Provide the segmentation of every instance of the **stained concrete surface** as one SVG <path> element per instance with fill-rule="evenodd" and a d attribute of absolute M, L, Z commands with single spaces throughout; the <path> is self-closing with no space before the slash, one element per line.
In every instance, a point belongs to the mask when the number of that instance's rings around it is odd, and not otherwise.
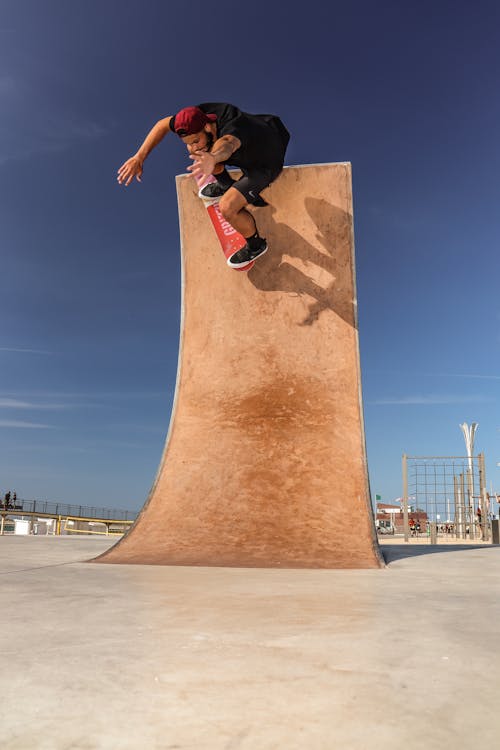
<path fill-rule="evenodd" d="M 104 538 L 4 537 L 0 539 L 0 625 L 2 634 L 0 747 L 4 750 L 182 749 L 187 750 L 329 750 L 339 748 L 354 750 L 497 748 L 500 736 L 499 695 L 500 547 L 431 548 L 421 545 L 391 545 L 384 548 L 390 564 L 383 570 L 298 570 L 102 565 L 84 563 L 112 543 Z"/>

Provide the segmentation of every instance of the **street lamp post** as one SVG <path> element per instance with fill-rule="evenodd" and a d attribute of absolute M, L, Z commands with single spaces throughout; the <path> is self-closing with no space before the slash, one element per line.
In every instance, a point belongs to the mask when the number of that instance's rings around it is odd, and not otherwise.
<path fill-rule="evenodd" d="M 468 463 L 467 481 L 469 498 L 469 527 L 472 533 L 474 526 L 474 485 L 473 466 L 474 444 L 475 434 L 479 423 L 472 423 L 470 426 L 464 423 L 459 425 L 463 433 L 466 447 Z"/>

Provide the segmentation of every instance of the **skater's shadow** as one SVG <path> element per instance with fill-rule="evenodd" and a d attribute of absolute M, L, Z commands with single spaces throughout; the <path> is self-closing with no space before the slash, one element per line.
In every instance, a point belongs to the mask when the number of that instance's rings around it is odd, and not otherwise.
<path fill-rule="evenodd" d="M 305 295 L 312 298 L 307 315 L 298 325 L 313 325 L 325 310 L 332 310 L 351 326 L 355 326 L 353 278 L 351 263 L 352 217 L 346 212 L 323 199 L 305 198 L 305 209 L 317 228 L 315 236 L 318 244 L 313 244 L 289 226 L 274 219 L 276 211 L 272 206 L 256 215 L 260 233 L 267 238 L 270 249 L 248 273 L 249 280 L 258 289 L 264 291 L 279 291 L 301 297 Z M 293 262 L 296 257 L 299 261 L 298 268 Z M 325 281 L 318 281 L 318 276 Z"/>

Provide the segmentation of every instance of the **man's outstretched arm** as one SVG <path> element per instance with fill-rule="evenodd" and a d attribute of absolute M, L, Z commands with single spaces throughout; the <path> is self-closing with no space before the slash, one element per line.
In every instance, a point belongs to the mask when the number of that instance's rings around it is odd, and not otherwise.
<path fill-rule="evenodd" d="M 167 133 L 171 131 L 170 124 L 172 116 L 168 116 L 158 121 L 150 131 L 135 155 L 131 157 L 119 168 L 118 173 L 117 181 L 121 184 L 125 183 L 127 187 L 134 177 L 140 182 L 143 170 L 143 163 L 153 148 L 158 145 Z"/>

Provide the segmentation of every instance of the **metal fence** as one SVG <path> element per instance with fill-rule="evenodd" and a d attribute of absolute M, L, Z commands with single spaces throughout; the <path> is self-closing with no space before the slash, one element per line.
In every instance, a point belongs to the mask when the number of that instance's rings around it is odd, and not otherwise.
<path fill-rule="evenodd" d="M 134 511 L 101 507 L 70 504 L 36 500 L 23 500 L 18 498 L 13 502 L 8 504 L 4 501 L 0 499 L 0 511 L 7 511 L 12 514 L 30 513 L 44 515 L 94 519 L 132 521 L 136 519 L 139 511 Z"/>
<path fill-rule="evenodd" d="M 436 538 L 445 535 L 449 538 L 487 540 L 490 535 L 491 518 L 490 499 L 486 489 L 484 453 L 476 456 L 454 456 L 450 457 L 432 456 L 411 456 L 403 455 L 403 522 L 405 541 L 411 533 L 412 515 L 425 519 L 427 532 Z"/>

